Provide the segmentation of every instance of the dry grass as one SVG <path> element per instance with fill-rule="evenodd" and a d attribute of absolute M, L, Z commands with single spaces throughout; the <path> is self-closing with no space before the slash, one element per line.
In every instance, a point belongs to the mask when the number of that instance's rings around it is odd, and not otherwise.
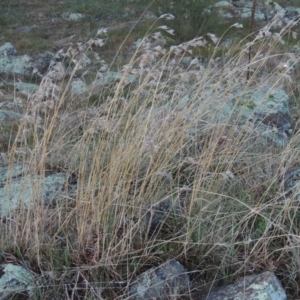
<path fill-rule="evenodd" d="M 127 281 L 143 271 L 170 258 L 177 258 L 188 270 L 194 282 L 191 294 L 208 291 L 214 286 L 231 282 L 240 276 L 272 270 L 278 275 L 290 297 L 299 297 L 299 211 L 297 202 L 278 203 L 281 193 L 281 177 L 289 167 L 299 165 L 299 132 L 295 132 L 289 144 L 283 149 L 266 147 L 251 128 L 232 123 L 230 113 L 222 115 L 222 107 L 239 90 L 241 96 L 251 88 L 273 87 L 288 88 L 291 93 L 299 88 L 293 80 L 290 72 L 298 58 L 290 52 L 278 53 L 280 37 L 268 36 L 266 27 L 263 34 L 258 34 L 251 45 L 255 52 L 249 66 L 247 62 L 249 45 L 242 41 L 229 49 L 220 63 L 213 55 L 205 68 L 195 59 L 185 66 L 184 57 L 201 47 L 214 47 L 216 54 L 220 40 L 210 34 L 211 41 L 199 38 L 166 50 L 161 45 L 159 32 L 149 33 L 135 51 L 129 63 L 121 69 L 123 76 L 119 81 L 79 96 L 72 96 L 69 91 L 71 81 L 94 48 L 87 46 L 105 43 L 105 31 L 99 32 L 99 36 L 76 50 L 70 49 L 59 53 L 70 60 L 69 75 L 62 64 L 53 65 L 41 83 L 39 91 L 27 100 L 27 110 L 18 130 L 16 141 L 8 150 L 10 166 L 16 163 L 29 164 L 32 173 L 44 176 L 51 172 L 67 172 L 77 183 L 76 193 L 70 193 L 45 208 L 42 198 L 36 197 L 32 206 L 18 209 L 5 219 L 0 228 L 2 251 L 19 261 L 26 261 L 27 266 L 36 273 L 39 289 L 36 296 L 45 299 L 121 299 L 127 286 Z M 174 203 L 168 217 L 158 230 L 151 232 L 145 211 L 146 206 L 171 197 Z M 90 99 L 97 96 L 97 105 L 90 106 Z M 130 74 L 136 75 L 134 82 L 127 82 Z M 250 79 L 246 81 L 248 66 L 252 71 Z M 288 24 L 281 36 L 292 28 Z M 165 14 L 164 19 L 173 17 Z"/>

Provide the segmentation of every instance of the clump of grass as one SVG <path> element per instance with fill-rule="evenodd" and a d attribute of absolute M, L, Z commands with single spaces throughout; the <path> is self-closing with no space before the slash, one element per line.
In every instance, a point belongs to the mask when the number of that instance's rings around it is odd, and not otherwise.
<path fill-rule="evenodd" d="M 267 70 L 268 61 L 275 60 L 279 66 L 288 60 L 293 65 L 293 57 L 284 53 L 277 53 L 277 43 L 281 41 L 281 35 L 263 35 L 260 31 L 250 44 L 240 43 L 229 49 L 220 64 L 214 57 L 221 39 L 210 33 L 210 40 L 200 37 L 166 49 L 161 45 L 162 31 L 173 33 L 168 26 L 160 26 L 159 31 L 149 32 L 136 48 L 129 62 L 120 69 L 121 77 L 111 84 L 75 97 L 70 94 L 70 84 L 80 68 L 88 59 L 92 44 L 105 45 L 105 39 L 98 37 L 83 45 L 58 53 L 70 61 L 69 73 L 62 62 L 53 64 L 41 83 L 39 91 L 28 100 L 27 112 L 18 132 L 18 143 L 14 143 L 10 150 L 10 163 L 28 163 L 33 173 L 45 176 L 50 171 L 66 171 L 76 177 L 77 189 L 49 207 L 45 207 L 42 199 L 36 196 L 34 207 L 17 209 L 0 228 L 2 251 L 14 253 L 18 259 L 25 259 L 37 275 L 43 297 L 51 297 L 75 299 L 81 297 L 118 299 L 122 297 L 130 279 L 141 272 L 170 258 L 180 260 L 198 283 L 190 293 L 204 292 L 219 284 L 231 282 L 239 276 L 270 270 L 275 271 L 287 289 L 294 289 L 293 296 L 297 293 L 298 268 L 297 249 L 299 245 L 298 204 L 294 202 L 278 203 L 280 196 L 280 178 L 288 167 L 299 163 L 298 131 L 285 149 L 269 148 L 266 152 L 265 141 L 260 139 L 252 128 L 231 122 L 231 113 L 223 114 L 225 106 L 239 90 L 241 96 L 251 88 L 272 87 L 284 87 L 290 78 L 289 69 L 275 67 Z M 151 235 L 147 234 L 145 207 L 169 197 L 177 205 L 174 214 Z M 217 47 L 204 68 L 196 57 L 187 65 L 183 64 L 184 58 L 192 54 L 195 49 L 210 45 Z M 98 93 L 101 100 L 90 106 L 89 97 Z M 255 51 L 249 66 L 247 56 L 250 45 Z M 247 82 L 245 76 L 249 67 L 254 70 Z M 165 14 L 159 19 L 172 19 L 173 15 Z M 101 29 L 98 34 L 105 34 L 107 30 Z M 291 29 L 289 24 L 281 34 Z M 135 75 L 135 80 L 129 80 L 129 75 Z M 104 75 L 99 71 L 96 79 Z M 44 289 L 44 278 L 48 285 Z M 266 26 L 262 32 L 269 32 Z"/>

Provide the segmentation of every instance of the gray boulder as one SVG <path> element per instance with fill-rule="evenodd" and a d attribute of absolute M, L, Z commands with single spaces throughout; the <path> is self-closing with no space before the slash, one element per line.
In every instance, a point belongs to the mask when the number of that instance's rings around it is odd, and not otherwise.
<path fill-rule="evenodd" d="M 135 82 L 136 78 L 136 76 L 129 74 L 125 75 L 121 73 L 112 71 L 110 71 L 108 72 L 103 74 L 99 73 L 98 79 L 93 82 L 90 87 L 91 88 L 96 90 L 101 88 L 106 85 L 113 83 L 117 81 L 124 80 L 124 83 L 127 84 Z"/>
<path fill-rule="evenodd" d="M 79 13 L 71 12 L 65 12 L 67 13 L 63 13 L 61 17 L 62 17 L 63 20 L 68 21 L 78 22 L 84 18 L 84 15 Z"/>
<path fill-rule="evenodd" d="M 13 87 L 15 91 L 19 91 L 27 94 L 32 93 L 38 90 L 39 88 L 39 86 L 35 84 L 23 82 L 11 82 L 13 83 L 8 83 L 8 86 L 13 86 Z"/>
<path fill-rule="evenodd" d="M 71 86 L 70 89 L 71 95 L 78 95 L 82 94 L 86 91 L 87 87 L 85 82 L 83 80 L 76 78 L 71 82 Z"/>
<path fill-rule="evenodd" d="M 0 74 L 15 75 L 20 75 L 24 76 L 29 75 L 31 76 L 33 73 L 37 73 L 41 76 L 47 71 L 50 63 L 54 58 L 54 54 L 50 52 L 47 52 L 40 54 L 33 59 L 33 58 L 27 55 L 18 55 L 16 50 L 14 46 L 10 43 L 6 43 L 0 47 Z"/>
<path fill-rule="evenodd" d="M 292 199 L 298 201 L 300 201 L 300 167 L 294 167 L 296 168 L 291 168 L 286 171 L 283 178 L 284 194 L 284 196 L 279 201 L 284 203 Z"/>
<path fill-rule="evenodd" d="M 232 92 L 228 97 L 223 95 L 222 91 L 214 96 L 211 91 L 207 91 L 207 100 L 202 98 L 202 94 L 198 102 L 187 96 L 181 99 L 178 104 L 178 109 L 183 111 L 185 107 L 193 105 L 194 119 L 200 118 L 208 123 L 212 126 L 234 126 L 237 135 L 247 135 L 248 143 L 253 143 L 252 135 L 255 139 L 256 145 L 260 144 L 265 147 L 269 144 L 280 148 L 286 146 L 292 134 L 291 120 L 289 108 L 289 98 L 285 91 L 266 86 L 267 87 L 257 87 L 249 88 L 246 92 L 238 89 Z M 191 134 L 197 134 L 201 125 L 197 124 L 196 128 L 191 128 Z"/>
<path fill-rule="evenodd" d="M 16 49 L 14 47 L 11 43 L 7 43 L 0 47 L 0 73 L 11 74 L 27 75 L 31 74 L 31 73 L 33 69 L 32 59 L 29 55 L 24 55 L 18 56 L 17 53 Z"/>
<path fill-rule="evenodd" d="M 190 282 L 187 273 L 184 268 L 179 262 L 174 259 L 172 259 L 163 264 L 156 268 L 152 268 L 149 270 L 139 275 L 134 282 L 130 285 L 129 294 L 129 299 L 141 300 L 164 299 L 178 299 L 179 296 L 185 293 L 188 293 L 189 289 Z"/>
<path fill-rule="evenodd" d="M 212 292 L 201 299 L 202 300 L 251 300 L 283 300 L 287 299 L 286 294 L 276 276 L 271 272 L 265 272 L 259 275 L 249 276 L 240 279 L 233 284 L 228 286 L 222 287 Z"/>
<path fill-rule="evenodd" d="M 234 18 L 250 19 L 252 12 L 252 1 L 242 0 L 233 0 L 229 2 L 227 1 L 221 1 L 217 2 L 214 6 L 219 14 L 221 14 L 225 18 Z M 262 1 L 259 1 L 256 7 L 254 19 L 257 21 L 267 21 L 273 18 L 275 14 L 284 9 L 279 4 L 274 1 L 270 0 L 266 0 Z"/>
<path fill-rule="evenodd" d="M 288 142 L 292 133 L 291 120 L 289 108 L 289 97 L 283 90 L 264 87 L 266 88 L 260 88 L 256 90 L 250 90 L 235 101 L 234 105 L 237 105 L 236 109 L 233 115 L 234 118 L 238 118 L 240 124 L 252 123 L 263 137 L 264 137 L 278 147 L 284 147 Z"/>
<path fill-rule="evenodd" d="M 68 176 L 64 173 L 54 173 L 44 177 L 36 174 L 29 174 L 29 168 L 25 166 L 16 165 L 11 167 L 0 167 L 0 215 L 10 215 L 13 210 L 19 207 L 27 207 L 31 205 L 35 205 L 38 201 L 43 201 L 44 205 L 49 205 L 60 196 L 63 194 L 65 186 L 66 185 Z"/>
<path fill-rule="evenodd" d="M 300 9 L 299 7 L 289 6 L 285 8 L 285 17 L 289 19 L 294 19 L 299 18 L 300 14 Z"/>
<path fill-rule="evenodd" d="M 32 297 L 33 295 L 35 284 L 33 275 L 27 270 L 23 267 L 15 265 L 8 263 L 9 264 L 4 264 L 0 266 L 0 299 L 6 299 L 23 295 L 31 296 Z M 17 299 L 16 297 L 12 299 Z"/>
<path fill-rule="evenodd" d="M 9 123 L 13 121 L 20 120 L 22 117 L 23 116 L 19 113 L 13 111 L 2 109 L 0 109 L 0 127 L 3 124 L 7 125 Z"/>

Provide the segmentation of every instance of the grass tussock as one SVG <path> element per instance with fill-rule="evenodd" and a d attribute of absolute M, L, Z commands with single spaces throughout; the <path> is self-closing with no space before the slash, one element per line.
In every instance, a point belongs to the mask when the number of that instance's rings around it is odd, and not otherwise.
<path fill-rule="evenodd" d="M 157 31 L 152 28 L 136 47 L 128 63 L 120 68 L 121 78 L 101 86 L 92 84 L 88 90 L 79 95 L 72 95 L 70 91 L 72 81 L 77 76 L 86 65 L 96 48 L 105 45 L 107 33 L 105 29 L 100 30 L 97 37 L 84 44 L 61 51 L 58 56 L 65 61 L 53 64 L 41 82 L 40 89 L 26 100 L 26 111 L 15 135 L 14 144 L 9 140 L 8 162 L 11 167 L 17 163 L 28 165 L 32 173 L 42 177 L 48 174 L 66 172 L 68 176 L 64 194 L 46 205 L 37 192 L 32 205 L 21 207 L 5 218 L 0 226 L 1 248 L 7 260 L 26 261 L 26 266 L 36 274 L 38 286 L 37 296 L 46 299 L 115 299 L 123 297 L 129 280 L 138 274 L 171 258 L 177 258 L 190 273 L 193 284 L 189 298 L 198 293 L 205 293 L 215 286 L 230 283 L 240 276 L 274 270 L 292 298 L 299 296 L 299 202 L 279 202 L 282 192 L 281 178 L 289 167 L 299 165 L 299 131 L 295 131 L 287 147 L 275 147 L 260 137 L 250 124 L 239 125 L 239 117 L 225 110 L 232 97 L 243 97 L 250 89 L 285 88 L 295 104 L 293 109 L 298 111 L 299 104 L 294 96 L 298 93 L 298 85 L 293 79 L 292 71 L 297 61 L 296 55 L 279 46 L 294 24 L 290 23 L 277 35 L 271 34 L 268 25 L 247 44 L 247 39 L 237 42 L 226 50 L 221 57 L 216 57 L 223 40 L 212 34 L 164 49 L 162 31 L 172 35 L 172 29 L 161 25 Z M 155 228 L 151 228 L 147 208 L 163 201 L 167 205 L 167 213 Z M 214 49 L 205 66 L 193 54 L 201 47 Z M 92 82 L 103 79 L 109 66 L 105 63 L 106 68 L 96 72 Z M 248 60 L 249 46 L 253 53 L 250 64 Z M 167 14 L 159 18 L 168 20 L 173 17 Z M 250 79 L 245 79 L 250 69 Z M 77 189 L 71 188 L 76 183 Z"/>

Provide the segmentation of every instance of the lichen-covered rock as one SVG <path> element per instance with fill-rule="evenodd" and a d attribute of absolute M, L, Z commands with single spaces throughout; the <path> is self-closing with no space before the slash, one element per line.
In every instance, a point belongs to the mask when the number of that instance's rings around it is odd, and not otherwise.
<path fill-rule="evenodd" d="M 187 106 L 191 107 L 193 111 L 190 114 L 194 113 L 197 117 L 197 111 L 207 111 L 207 113 L 201 115 L 201 119 L 206 121 L 209 124 L 218 126 L 221 124 L 228 125 L 235 128 L 236 135 L 247 136 L 248 144 L 253 143 L 255 138 L 255 143 L 265 147 L 269 144 L 278 148 L 286 146 L 290 139 L 292 133 L 291 120 L 289 108 L 289 98 L 284 90 L 267 87 L 254 87 L 250 88 L 245 92 L 238 89 L 227 95 L 225 89 L 216 95 L 207 91 L 207 101 L 203 95 L 199 95 L 199 101 L 195 101 L 187 96 L 181 99 L 177 107 L 182 110 Z M 194 131 L 192 127 L 190 132 L 199 130 L 200 126 L 197 124 Z"/>
<path fill-rule="evenodd" d="M 9 86 L 13 86 L 15 91 L 19 91 L 28 94 L 34 92 L 37 90 L 38 90 L 39 86 L 35 84 L 23 82 L 11 82 L 13 83 L 8 83 Z"/>
<path fill-rule="evenodd" d="M 20 296 L 22 295 L 33 296 L 34 288 L 35 284 L 33 275 L 27 270 L 23 267 L 11 264 L 4 264 L 0 266 L 0 299 L 11 299 L 11 297 L 19 295 Z M 16 297 L 12 299 L 17 299 Z"/>
<path fill-rule="evenodd" d="M 285 8 L 285 17 L 291 20 L 298 18 L 300 15 L 300 8 L 298 7 L 297 7 L 290 6 Z"/>
<path fill-rule="evenodd" d="M 70 91 L 72 95 L 79 95 L 85 92 L 87 87 L 85 82 L 80 79 L 76 78 L 76 79 L 72 81 Z"/>
<path fill-rule="evenodd" d="M 233 284 L 228 286 L 222 287 L 212 292 L 208 295 L 200 299 L 203 300 L 255 300 L 283 300 L 287 299 L 286 294 L 276 276 L 271 272 L 265 272 L 259 275 L 249 276 L 240 279 Z"/>
<path fill-rule="evenodd" d="M 0 47 L 0 73 L 11 74 L 29 75 L 31 74 L 33 69 L 32 59 L 29 55 L 24 55 L 18 56 L 17 53 L 16 49 L 14 47 L 11 43 L 7 43 Z"/>
<path fill-rule="evenodd" d="M 31 56 L 25 55 L 18 55 L 16 50 L 14 46 L 10 43 L 6 43 L 0 47 L 0 73 L 4 73 L 8 75 L 15 75 L 30 76 L 36 73 L 41 76 L 46 72 L 51 62 L 54 58 L 54 54 L 50 52 L 47 52 L 40 54 L 33 59 Z"/>
<path fill-rule="evenodd" d="M 187 273 L 182 265 L 176 260 L 172 259 L 163 264 L 156 268 L 152 268 L 149 270 L 139 275 L 136 279 L 131 285 L 129 291 L 129 298 L 137 300 L 168 299 L 178 299 L 179 296 L 185 293 L 188 293 L 189 287 L 190 282 Z"/>
<path fill-rule="evenodd" d="M 283 196 L 280 202 L 285 202 L 290 200 L 291 199 L 298 201 L 300 201 L 300 168 L 298 167 L 294 167 L 296 168 L 291 168 L 286 171 L 284 175 L 283 181 L 284 187 L 284 198 Z"/>
<path fill-rule="evenodd" d="M 64 173 L 56 173 L 43 177 L 36 174 L 30 174 L 27 168 L 20 166 L 13 166 L 12 168 L 8 167 L 0 167 L 0 215 L 9 215 L 11 211 L 21 206 L 27 207 L 32 204 L 37 203 L 33 201 L 42 201 L 46 205 L 50 204 L 50 202 L 58 198 L 63 193 L 68 175 Z"/>
<path fill-rule="evenodd" d="M 84 16 L 83 14 L 71 12 L 65 12 L 67 13 L 63 13 L 61 17 L 62 17 L 63 20 L 77 22 L 81 20 Z"/>
<path fill-rule="evenodd" d="M 116 81 L 124 80 L 124 83 L 127 84 L 135 82 L 136 78 L 137 77 L 131 74 L 127 74 L 126 76 L 118 72 L 110 71 L 108 72 L 103 74 L 99 73 L 98 75 L 98 79 L 93 82 L 90 87 L 93 90 L 98 90 L 96 89 L 101 88 L 104 86 L 108 84 L 110 84 Z"/>
<path fill-rule="evenodd" d="M 0 109 L 0 125 L 2 124 L 6 124 L 6 126 L 9 122 L 18 120 L 22 118 L 22 114 L 12 111 L 8 110 Z"/>
<path fill-rule="evenodd" d="M 292 133 L 291 120 L 289 108 L 289 98 L 285 91 L 278 89 L 271 89 L 267 87 L 254 90 L 250 90 L 238 99 L 237 108 L 235 112 L 236 116 L 240 119 L 240 123 L 244 123 L 249 122 L 255 125 L 259 132 L 276 146 L 281 147 L 285 146 L 288 142 Z"/>
<path fill-rule="evenodd" d="M 51 63 L 51 62 L 55 60 L 55 54 L 49 51 L 46 51 L 46 52 L 38 54 L 38 55 L 34 57 L 34 69 L 35 67 L 34 74 L 35 72 L 38 76 L 42 76 L 47 73 L 48 70 Z"/>
<path fill-rule="evenodd" d="M 228 1 L 219 1 L 213 5 L 217 10 L 217 12 L 225 18 L 233 18 L 233 17 L 245 19 L 249 19 L 251 18 L 253 2 L 246 0 L 232 0 L 230 4 Z M 263 21 L 267 21 L 273 18 L 275 14 L 285 9 L 276 2 L 272 0 L 265 0 L 263 1 L 259 1 L 256 6 L 254 19 L 259 22 Z"/>

